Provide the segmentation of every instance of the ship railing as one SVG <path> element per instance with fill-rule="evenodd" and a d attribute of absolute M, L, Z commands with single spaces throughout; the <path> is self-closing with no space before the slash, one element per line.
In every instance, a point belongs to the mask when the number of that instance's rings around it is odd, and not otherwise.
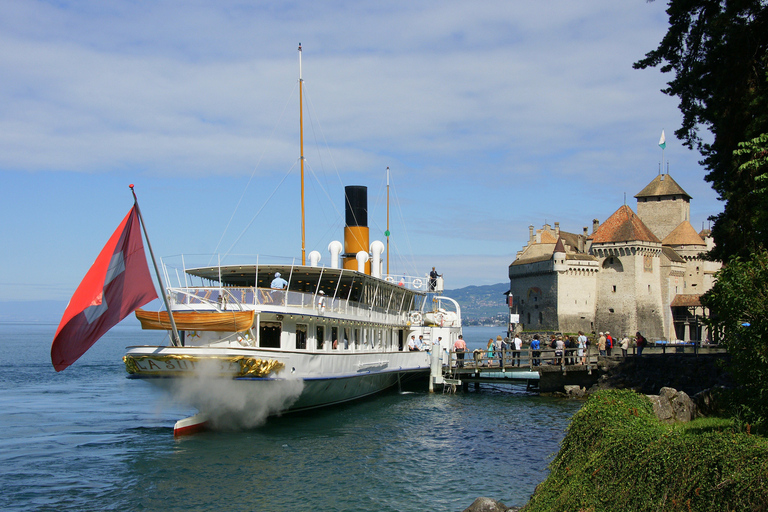
<path fill-rule="evenodd" d="M 426 292 L 436 291 L 430 287 L 430 278 L 427 276 L 412 276 L 401 274 L 390 274 L 383 277 L 386 281 L 399 285 L 411 290 Z"/>
<path fill-rule="evenodd" d="M 404 312 L 370 305 L 342 298 L 334 298 L 313 293 L 250 287 L 192 287 L 188 288 L 169 288 L 168 293 L 171 304 L 176 305 L 190 306 L 191 308 L 212 309 L 219 311 L 248 309 L 248 307 L 270 305 L 288 308 L 312 309 L 314 313 L 322 315 L 330 313 L 350 315 L 381 323 L 395 323 L 404 322 L 407 316 Z"/>

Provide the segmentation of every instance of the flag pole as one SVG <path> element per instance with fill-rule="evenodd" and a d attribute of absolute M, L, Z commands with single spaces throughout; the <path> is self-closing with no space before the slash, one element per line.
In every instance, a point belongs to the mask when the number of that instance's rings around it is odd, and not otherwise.
<path fill-rule="evenodd" d="M 133 184 L 129 184 L 129 189 L 130 188 L 134 198 L 134 202 L 146 241 L 160 287 L 161 294 L 166 309 L 169 315 L 169 318 L 172 329 L 171 341 L 174 346 L 181 346 L 179 333 L 169 305 L 165 287 L 164 286 L 154 255 L 143 218 L 138 203 Z"/>

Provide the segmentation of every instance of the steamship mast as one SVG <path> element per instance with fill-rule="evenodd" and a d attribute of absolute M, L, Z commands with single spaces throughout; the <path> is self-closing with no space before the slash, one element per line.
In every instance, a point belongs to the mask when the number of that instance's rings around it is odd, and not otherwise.
<path fill-rule="evenodd" d="M 300 155 L 301 177 L 301 262 L 302 266 L 306 265 L 305 232 L 305 215 L 304 192 L 304 163 L 303 140 L 303 107 L 302 102 L 303 82 L 301 70 L 301 63 L 302 47 L 300 42 L 298 47 L 299 57 L 299 92 L 300 114 Z"/>

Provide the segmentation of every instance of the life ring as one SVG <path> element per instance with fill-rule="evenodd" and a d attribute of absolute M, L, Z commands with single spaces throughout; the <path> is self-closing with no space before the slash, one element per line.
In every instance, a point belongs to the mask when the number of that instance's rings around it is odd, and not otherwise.
<path fill-rule="evenodd" d="M 394 278 L 390 275 L 385 278 L 385 280 L 388 282 L 394 282 Z"/>
<path fill-rule="evenodd" d="M 438 312 L 435 316 L 436 323 L 439 323 L 440 326 L 443 327 L 445 318 L 445 316 L 442 312 Z"/>
<path fill-rule="evenodd" d="M 422 322 L 422 316 L 420 312 L 416 311 L 410 313 L 409 318 L 412 324 L 421 324 Z"/>
<path fill-rule="evenodd" d="M 417 289 L 420 289 L 423 285 L 424 284 L 422 280 L 419 278 L 415 278 L 412 282 L 413 287 Z"/>

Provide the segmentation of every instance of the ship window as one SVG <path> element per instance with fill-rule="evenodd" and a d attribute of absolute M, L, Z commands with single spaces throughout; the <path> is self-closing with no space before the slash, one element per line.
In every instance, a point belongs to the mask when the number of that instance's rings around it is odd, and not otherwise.
<path fill-rule="evenodd" d="M 331 337 L 332 343 L 336 344 L 338 347 L 338 327 L 332 325 L 331 330 Z"/>
<path fill-rule="evenodd" d="M 307 325 L 297 324 L 296 329 L 296 349 L 303 350 L 307 348 Z"/>
<path fill-rule="evenodd" d="M 323 348 L 324 343 L 325 339 L 325 334 L 324 336 L 325 331 L 324 326 L 319 325 L 316 329 L 316 346 L 318 350 L 322 350 Z"/>
<path fill-rule="evenodd" d="M 361 341 L 360 334 L 360 329 L 357 328 L 353 330 L 354 338 L 353 337 L 354 341 L 356 347 L 360 342 Z"/>
<path fill-rule="evenodd" d="M 261 322 L 259 335 L 260 337 L 260 347 L 265 348 L 280 348 L 281 328 L 281 324 L 277 322 Z"/>

